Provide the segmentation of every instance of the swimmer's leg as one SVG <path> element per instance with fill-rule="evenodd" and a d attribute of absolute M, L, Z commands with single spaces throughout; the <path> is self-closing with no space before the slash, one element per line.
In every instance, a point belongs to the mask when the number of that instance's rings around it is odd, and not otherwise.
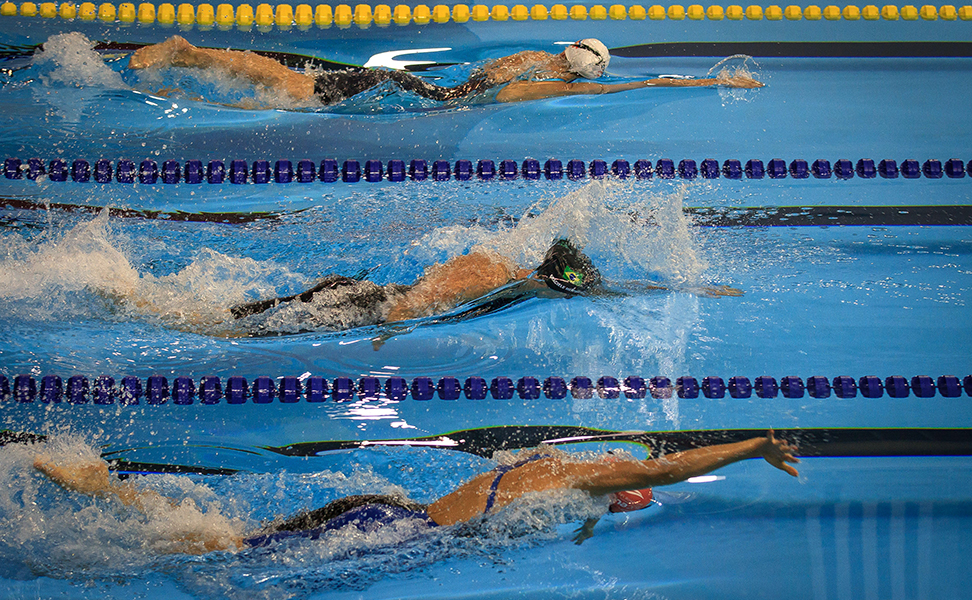
<path fill-rule="evenodd" d="M 219 68 L 233 75 L 244 78 L 252 82 L 285 92 L 296 100 L 310 100 L 314 95 L 314 79 L 307 75 L 293 71 L 284 65 L 272 59 L 248 52 L 202 48 L 197 48 L 180 36 L 173 36 L 164 42 L 142 48 L 135 52 L 130 59 L 129 69 L 173 66 L 195 68 Z"/>

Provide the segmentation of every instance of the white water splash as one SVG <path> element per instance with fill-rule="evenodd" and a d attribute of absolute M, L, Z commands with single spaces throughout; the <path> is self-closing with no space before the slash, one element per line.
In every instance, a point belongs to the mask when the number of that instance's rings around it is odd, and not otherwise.
<path fill-rule="evenodd" d="M 34 54 L 34 65 L 42 68 L 46 71 L 41 80 L 48 84 L 53 83 L 76 87 L 96 86 L 113 89 L 128 89 L 121 76 L 106 65 L 99 54 L 92 49 L 94 44 L 80 33 L 74 32 L 52 36 L 44 43 L 43 48 Z"/>
<path fill-rule="evenodd" d="M 708 265 L 699 252 L 692 230 L 692 223 L 682 210 L 687 191 L 685 187 L 666 192 L 644 192 L 627 183 L 604 180 L 591 182 L 561 197 L 544 204 L 530 207 L 514 227 L 491 230 L 478 225 L 466 226 L 454 225 L 437 229 L 414 242 L 408 253 L 431 263 L 443 255 L 452 256 L 477 247 L 493 250 L 527 268 L 538 265 L 553 241 L 560 238 L 569 238 L 591 258 L 606 278 L 641 281 L 647 280 L 660 281 L 670 285 L 697 285 Z"/>
<path fill-rule="evenodd" d="M 36 240 L 28 240 L 13 232 L 3 237 L 5 251 L 0 257 L 0 301 L 9 315 L 41 320 L 61 320 L 66 314 L 99 318 L 133 317 L 159 320 L 172 327 L 218 333 L 226 319 L 228 306 L 247 300 L 249 294 L 273 294 L 277 290 L 270 280 L 305 284 L 305 278 L 273 263 L 226 255 L 207 248 L 198 250 L 193 261 L 178 272 L 158 277 L 138 270 L 130 258 L 131 240 L 114 231 L 107 210 L 98 216 L 64 231 L 55 231 Z"/>
<path fill-rule="evenodd" d="M 706 78 L 713 78 L 724 82 L 734 78 L 753 79 L 766 85 L 766 79 L 759 66 L 753 57 L 743 54 L 736 54 L 723 59 L 714 65 L 707 73 Z M 734 102 L 751 101 L 759 95 L 753 94 L 751 89 L 720 86 L 718 90 L 723 106 Z"/>

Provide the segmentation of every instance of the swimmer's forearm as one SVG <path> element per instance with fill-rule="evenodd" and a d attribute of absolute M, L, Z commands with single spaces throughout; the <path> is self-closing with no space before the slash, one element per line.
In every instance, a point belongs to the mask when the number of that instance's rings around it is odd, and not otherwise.
<path fill-rule="evenodd" d="M 743 88 L 757 88 L 764 85 L 752 78 L 736 76 L 728 79 L 709 78 L 695 79 L 662 78 L 611 84 L 603 84 L 587 81 L 542 81 L 536 82 L 528 81 L 514 82 L 507 85 L 497 94 L 497 102 L 515 102 L 578 95 L 587 95 L 610 94 L 649 87 L 697 87 L 720 86 Z"/>
<path fill-rule="evenodd" d="M 774 438 L 771 431 L 763 438 L 756 438 L 734 443 L 710 446 L 669 454 L 659 458 L 642 461 L 628 461 L 595 465 L 576 463 L 573 486 L 587 491 L 594 495 L 602 495 L 620 491 L 675 484 L 713 471 L 745 459 L 761 457 L 774 466 L 793 476 L 798 476 L 797 471 L 787 463 L 800 462 L 792 455 L 796 448 Z"/>
<path fill-rule="evenodd" d="M 651 79 L 640 82 L 641 87 L 704 87 L 717 85 L 721 82 L 714 78 L 673 78 L 663 77 L 659 78 Z"/>
<path fill-rule="evenodd" d="M 694 449 L 669 455 L 656 459 L 650 459 L 643 462 L 655 483 L 648 485 L 668 485 L 706 474 L 733 463 L 750 458 L 762 458 L 771 465 L 795 478 L 800 474 L 790 463 L 800 463 L 794 455 L 797 451 L 797 447 L 783 440 L 777 440 L 771 429 L 765 437 L 755 438 L 735 443 L 717 445 Z"/>
<path fill-rule="evenodd" d="M 725 78 L 692 78 L 670 77 L 657 78 L 638 82 L 641 87 L 706 87 L 717 86 L 748 89 L 764 87 L 764 84 L 751 77 L 737 74 L 733 76 Z"/>
<path fill-rule="evenodd" d="M 681 482 L 691 478 L 701 476 L 739 461 L 762 456 L 761 450 L 767 438 L 753 438 L 740 442 L 704 447 L 671 454 L 655 459 L 647 460 L 643 462 L 648 468 L 646 475 L 649 480 L 645 487 L 668 485 Z"/>

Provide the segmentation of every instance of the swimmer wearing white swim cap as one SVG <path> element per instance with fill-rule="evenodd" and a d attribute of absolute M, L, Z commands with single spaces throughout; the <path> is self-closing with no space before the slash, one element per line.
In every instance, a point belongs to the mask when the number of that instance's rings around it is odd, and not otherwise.
<path fill-rule="evenodd" d="M 569 70 L 587 79 L 596 79 L 602 76 L 610 61 L 610 55 L 607 47 L 599 40 L 592 38 L 587 38 L 574 43 L 565 49 L 564 54 L 569 66 Z"/>
<path fill-rule="evenodd" d="M 605 44 L 595 38 L 586 38 L 568 45 L 563 52 L 556 54 L 543 51 L 525 51 L 493 60 L 474 70 L 467 81 L 453 87 L 438 86 L 423 77 L 405 71 L 356 67 L 320 71 L 314 74 L 295 71 L 269 57 L 252 52 L 196 47 L 180 36 L 174 36 L 164 42 L 139 49 L 130 58 L 129 69 L 174 67 L 215 69 L 280 92 L 301 103 L 336 104 L 379 85 L 393 85 L 408 93 L 451 104 L 481 104 L 495 102 L 515 102 L 565 96 L 614 93 L 648 87 L 700 87 L 717 86 L 741 88 L 758 88 L 764 85 L 746 74 L 715 78 L 668 77 L 602 84 L 588 81 L 602 76 L 610 61 L 610 54 Z"/>

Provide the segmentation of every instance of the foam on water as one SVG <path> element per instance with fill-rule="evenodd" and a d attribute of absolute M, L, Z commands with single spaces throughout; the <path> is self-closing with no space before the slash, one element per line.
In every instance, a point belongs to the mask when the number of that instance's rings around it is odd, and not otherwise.
<path fill-rule="evenodd" d="M 219 536 L 231 535 L 242 530 L 243 520 L 225 516 L 220 501 L 208 489 L 185 478 L 155 477 L 154 481 L 179 501 L 174 505 L 164 502 L 151 502 L 145 514 L 135 511 L 110 500 L 89 498 L 65 492 L 35 471 L 32 466 L 37 457 L 50 457 L 61 465 L 83 464 L 98 460 L 98 451 L 85 440 L 68 434 L 61 434 L 44 443 L 29 446 L 9 445 L 0 449 L 0 517 L 0 556 L 6 565 L 18 565 L 35 576 L 72 577 L 94 570 L 106 576 L 135 575 L 143 568 L 157 561 L 159 554 L 192 549 L 171 541 L 188 533 L 207 533 Z"/>
<path fill-rule="evenodd" d="M 491 229 L 478 225 L 454 225 L 436 229 L 413 242 L 407 254 L 432 261 L 478 248 L 493 250 L 527 268 L 538 265 L 552 242 L 560 238 L 568 238 L 592 258 L 604 277 L 616 282 L 649 280 L 673 286 L 701 284 L 707 264 L 699 252 L 691 228 L 691 220 L 684 214 L 683 204 L 689 189 L 682 187 L 670 192 L 647 193 L 635 190 L 632 184 L 606 179 L 589 183 L 561 197 L 538 203 L 528 208 L 515 225 Z"/>
<path fill-rule="evenodd" d="M 290 275 L 286 269 L 272 263 L 225 255 L 207 248 L 200 249 L 192 263 L 177 272 L 158 276 L 138 270 L 129 257 L 133 253 L 131 240 L 113 228 L 107 210 L 98 216 L 64 231 L 54 231 L 31 240 L 15 232 L 4 235 L 5 254 L 0 259 L 0 302 L 8 305 L 8 311 L 39 320 L 58 320 L 69 314 L 101 318 L 123 318 L 133 316 L 156 319 L 176 328 L 198 327 L 204 331 L 219 332 L 218 326 L 226 319 L 225 307 L 244 300 L 247 292 L 273 290 L 268 281 L 269 274 L 285 279 Z M 295 275 L 293 279 L 303 282 L 303 278 Z"/>
<path fill-rule="evenodd" d="M 112 89 L 128 89 L 120 74 L 106 65 L 99 54 L 92 49 L 94 44 L 79 32 L 54 35 L 46 41 L 42 49 L 37 51 L 33 59 L 34 65 L 42 71 L 41 80 L 49 85 L 56 84 L 78 87 L 94 86 Z"/>

